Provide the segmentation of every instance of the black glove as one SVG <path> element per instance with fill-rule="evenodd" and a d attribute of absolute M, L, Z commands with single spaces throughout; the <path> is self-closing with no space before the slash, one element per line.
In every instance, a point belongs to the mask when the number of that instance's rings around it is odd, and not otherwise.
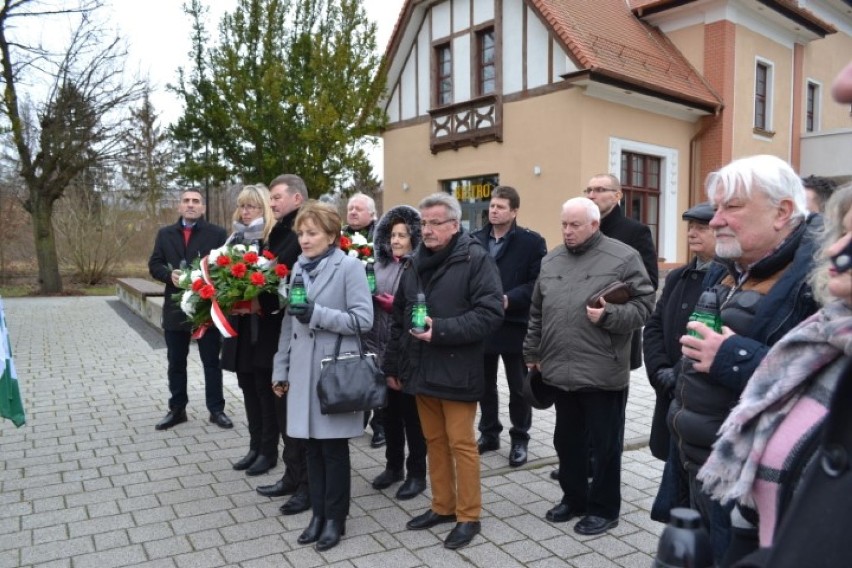
<path fill-rule="evenodd" d="M 300 322 L 306 325 L 310 322 L 314 308 L 314 303 L 308 299 L 305 303 L 290 305 L 288 309 L 289 314 L 295 317 Z"/>
<path fill-rule="evenodd" d="M 651 379 L 651 385 L 658 391 L 662 393 L 668 393 L 674 390 L 677 377 L 676 372 L 674 368 L 665 368 L 665 367 L 657 370 L 653 377 Z"/>

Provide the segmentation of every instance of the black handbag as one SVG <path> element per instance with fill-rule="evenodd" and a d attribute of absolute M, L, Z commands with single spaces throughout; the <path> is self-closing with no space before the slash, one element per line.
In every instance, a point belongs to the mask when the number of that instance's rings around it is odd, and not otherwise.
<path fill-rule="evenodd" d="M 322 415 L 361 412 L 385 407 L 387 402 L 387 386 L 385 377 L 378 367 L 375 353 L 365 353 L 362 345 L 360 325 L 354 315 L 350 313 L 356 333 L 358 352 L 340 352 L 343 335 L 338 336 L 333 357 L 322 359 L 317 390 Z"/>

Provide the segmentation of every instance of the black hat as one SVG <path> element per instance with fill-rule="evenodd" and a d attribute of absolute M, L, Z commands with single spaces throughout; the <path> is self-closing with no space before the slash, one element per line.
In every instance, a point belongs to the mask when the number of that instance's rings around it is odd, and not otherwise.
<path fill-rule="evenodd" d="M 688 221 L 696 221 L 701 223 L 708 224 L 715 214 L 714 206 L 710 202 L 705 202 L 696 205 L 686 210 L 682 215 L 683 220 Z"/>
<path fill-rule="evenodd" d="M 555 387 L 544 382 L 541 374 L 539 370 L 532 368 L 528 373 L 523 382 L 523 395 L 525 400 L 534 408 L 541 410 L 545 410 L 551 407 L 555 402 L 556 387 Z"/>

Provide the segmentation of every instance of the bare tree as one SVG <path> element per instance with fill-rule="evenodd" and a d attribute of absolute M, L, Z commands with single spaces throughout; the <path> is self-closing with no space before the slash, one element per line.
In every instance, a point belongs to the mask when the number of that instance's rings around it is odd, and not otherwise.
<path fill-rule="evenodd" d="M 0 11 L 0 60 L 4 97 L 0 109 L 8 122 L 20 173 L 28 192 L 23 205 L 32 217 L 41 293 L 59 293 L 62 288 L 56 244 L 52 222 L 55 204 L 78 174 L 99 164 L 112 161 L 121 147 L 120 132 L 127 115 L 121 112 L 141 97 L 144 84 L 137 80 L 126 83 L 122 75 L 127 52 L 118 37 L 107 39 L 107 33 L 94 19 L 95 11 L 103 6 L 103 0 L 78 0 L 73 8 L 61 0 L 2 0 Z M 53 18 L 63 18 L 73 27 L 67 45 L 59 51 L 53 51 L 38 43 L 27 41 L 27 32 Z M 34 117 L 26 114 L 20 101 L 30 85 L 51 85 L 40 99 L 37 90 L 26 94 L 33 101 Z"/>

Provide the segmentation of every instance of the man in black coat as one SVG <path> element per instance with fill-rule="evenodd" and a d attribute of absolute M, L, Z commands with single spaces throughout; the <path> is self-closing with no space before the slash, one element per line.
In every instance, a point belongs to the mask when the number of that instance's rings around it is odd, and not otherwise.
<path fill-rule="evenodd" d="M 667 423 L 667 415 L 673 396 L 678 369 L 682 358 L 680 338 L 686 331 L 686 325 L 698 299 L 704 289 L 703 281 L 715 255 L 715 237 L 709 223 L 714 213 L 713 206 L 706 201 L 683 212 L 682 219 L 688 222 L 687 238 L 689 252 L 695 255 L 687 265 L 673 270 L 667 275 L 662 294 L 650 319 L 646 323 L 643 333 L 643 348 L 647 375 L 657 397 L 652 422 L 649 446 L 652 455 L 666 463 L 657 497 L 651 511 L 651 518 L 663 522 L 668 522 L 670 508 L 681 506 L 689 507 L 689 492 L 686 475 L 680 465 L 676 449 L 670 449 L 671 439 Z"/>
<path fill-rule="evenodd" d="M 303 440 L 287 436 L 287 396 L 285 392 L 276 392 L 275 409 L 279 429 L 284 445 L 282 457 L 285 467 L 284 476 L 274 484 L 258 486 L 256 490 L 259 494 L 270 497 L 293 496 L 278 509 L 283 515 L 297 514 L 310 508 L 305 445 Z M 293 224 L 300 208 L 308 199 L 307 186 L 300 176 L 284 173 L 272 180 L 269 187 L 271 208 L 277 222 L 269 236 L 269 250 L 276 255 L 278 263 L 292 269 L 301 251 L 297 236 L 293 229 Z M 264 313 L 269 313 L 262 325 L 257 352 L 261 353 L 271 367 L 274 356 L 278 348 L 279 338 L 284 310 L 277 310 L 277 306 L 264 306 Z"/>
<path fill-rule="evenodd" d="M 149 274 L 165 284 L 165 292 L 162 322 L 167 349 L 169 390 L 171 394 L 168 413 L 156 426 L 156 430 L 164 430 L 188 420 L 185 409 L 188 402 L 187 385 L 187 360 L 191 337 L 191 323 L 172 296 L 180 291 L 177 286 L 181 265 L 189 265 L 197 258 L 206 256 L 211 250 L 219 247 L 225 243 L 227 236 L 225 229 L 207 222 L 203 218 L 205 207 L 202 194 L 196 190 L 187 190 L 181 193 L 179 208 L 180 218 L 177 223 L 160 229 L 157 234 L 153 251 L 149 259 Z M 210 421 L 223 428 L 232 428 L 233 424 L 224 411 L 225 403 L 223 395 L 222 374 L 219 364 L 219 352 L 222 338 L 219 333 L 212 325 L 197 342 L 204 370 L 206 405 L 210 413 Z"/>
<path fill-rule="evenodd" d="M 533 409 L 523 396 L 523 382 L 526 370 L 522 352 L 528 319 L 532 291 L 539 273 L 541 260 L 547 253 L 545 241 L 539 234 L 516 224 L 520 201 L 518 190 L 509 186 L 498 186 L 492 191 L 489 207 L 489 223 L 472 235 L 483 244 L 497 264 L 503 289 L 503 307 L 505 312 L 502 325 L 486 342 L 484 362 L 485 380 L 485 392 L 480 402 L 481 415 L 479 425 L 478 449 L 480 454 L 499 449 L 502 426 L 499 419 L 499 403 L 497 383 L 498 361 L 502 357 L 510 394 L 509 413 L 512 426 L 510 430 L 511 446 L 508 464 L 514 468 L 527 462 L 527 449 Z"/>
<path fill-rule="evenodd" d="M 461 230 L 461 207 L 457 200 L 447 193 L 435 193 L 420 202 L 422 243 L 404 266 L 393 305 L 391 336 L 382 365 L 387 378 L 399 380 L 415 395 L 423 433 L 426 439 L 432 495 L 431 508 L 410 520 L 406 525 L 409 530 L 424 530 L 441 523 L 457 522 L 444 541 L 445 548 L 456 549 L 467 545 L 480 531 L 481 500 L 480 465 L 474 432 L 476 409 L 484 389 L 483 365 L 484 342 L 499 326 L 503 318 L 502 291 L 496 266 L 480 242 Z M 419 298 L 424 298 L 428 312 L 423 330 L 412 327 L 412 313 Z"/>

